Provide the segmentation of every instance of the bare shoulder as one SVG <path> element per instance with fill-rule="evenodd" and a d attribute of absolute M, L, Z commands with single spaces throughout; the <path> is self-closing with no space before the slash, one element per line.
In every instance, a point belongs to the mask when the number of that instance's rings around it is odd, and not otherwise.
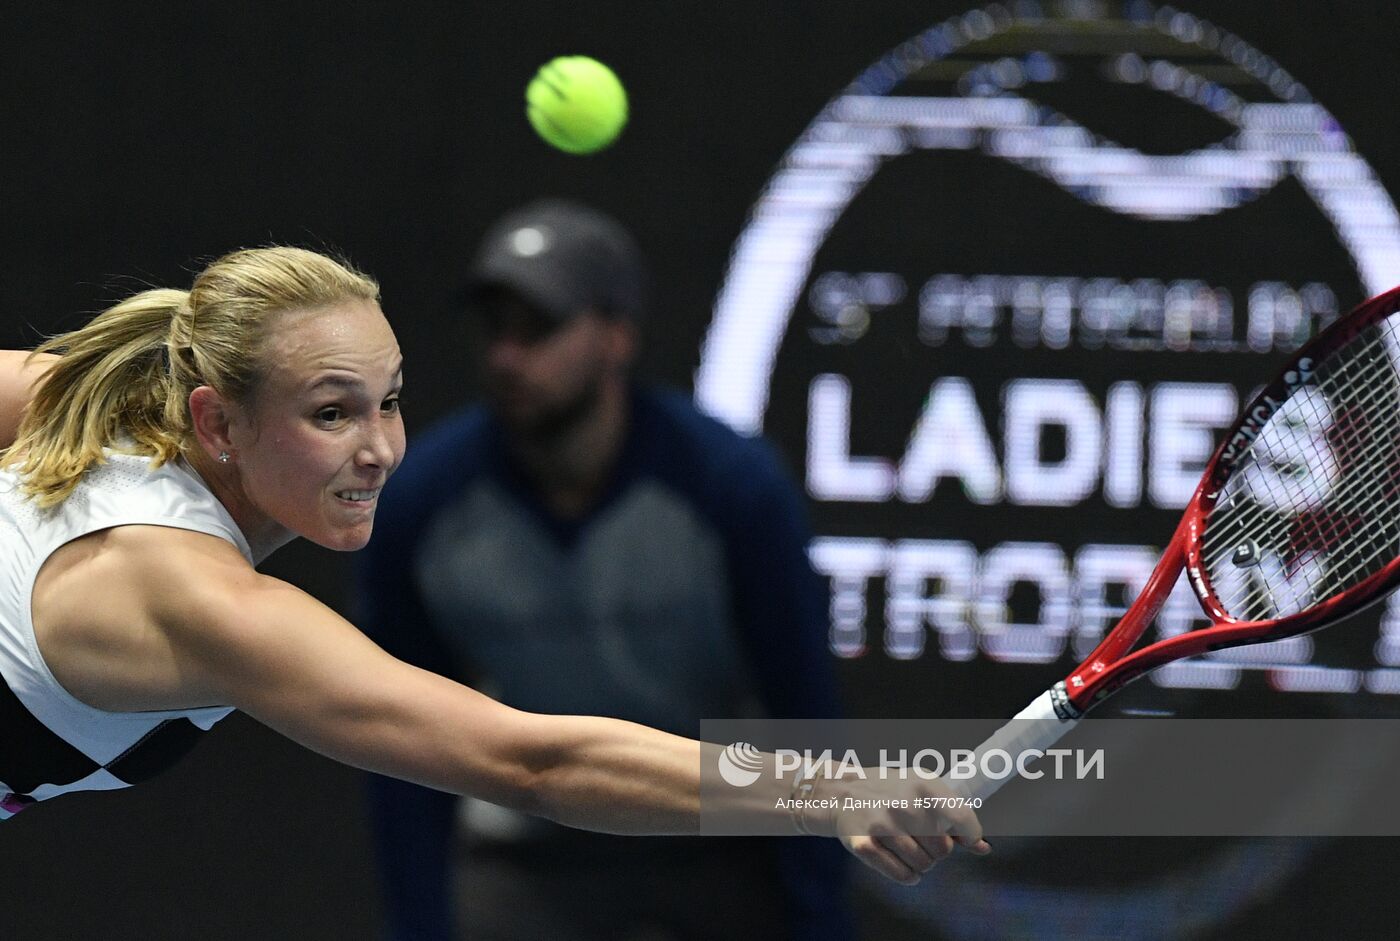
<path fill-rule="evenodd" d="M 207 590 L 222 587 L 237 590 L 260 578 L 251 565 L 231 543 L 221 538 L 200 532 L 158 525 L 124 525 L 96 532 L 67 543 L 52 554 L 40 574 L 40 582 L 62 581 L 68 590 L 63 593 L 90 598 L 104 596 L 103 586 L 120 587 L 123 594 L 139 600 L 143 607 L 154 612 L 194 604 Z"/>
<path fill-rule="evenodd" d="M 35 582 L 31 607 L 36 638 L 50 668 L 64 687 L 87 704 L 110 710 L 171 709 L 220 704 L 210 699 L 210 691 L 193 683 L 183 672 L 175 646 L 177 624 L 216 615 L 221 603 L 226 607 L 260 577 L 229 542 L 206 534 L 160 526 L 121 526 L 89 534 L 60 547 L 45 563 Z"/>
<path fill-rule="evenodd" d="M 281 580 L 257 572 L 233 546 L 223 540 L 194 532 L 146 527 L 124 527 L 115 535 L 126 543 L 120 555 L 149 602 L 150 616 L 192 677 L 202 677 L 207 685 L 225 695 L 223 677 L 240 672 L 239 662 L 279 647 L 288 634 L 289 622 L 318 621 L 322 630 L 339 626 L 358 634 L 305 592 Z"/>
<path fill-rule="evenodd" d="M 199 541 L 197 533 L 178 538 L 183 550 L 173 553 L 169 544 L 144 545 L 138 554 L 158 556 L 142 574 L 148 596 L 155 599 L 151 614 L 188 687 L 268 721 L 291 703 L 353 689 L 363 690 L 405 666 L 389 657 L 342 617 L 306 592 L 282 580 L 256 572 L 237 552 Z"/>

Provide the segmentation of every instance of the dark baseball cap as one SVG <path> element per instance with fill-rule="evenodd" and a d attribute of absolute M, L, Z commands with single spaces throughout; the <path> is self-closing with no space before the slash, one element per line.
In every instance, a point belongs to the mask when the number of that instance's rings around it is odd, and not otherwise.
<path fill-rule="evenodd" d="M 607 215 L 579 203 L 560 199 L 540 200 L 507 214 L 489 230 L 474 261 L 463 297 L 469 307 L 479 307 L 495 289 L 513 291 L 560 323 L 586 310 L 594 310 L 605 316 L 637 320 L 643 315 L 646 274 L 639 246 L 622 225 Z"/>

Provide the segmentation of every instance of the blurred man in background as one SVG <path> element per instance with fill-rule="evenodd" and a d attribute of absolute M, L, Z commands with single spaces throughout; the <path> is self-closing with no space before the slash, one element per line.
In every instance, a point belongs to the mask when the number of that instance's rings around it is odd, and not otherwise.
<path fill-rule="evenodd" d="M 808 536 L 801 499 L 766 442 L 741 437 L 695 410 L 686 395 L 637 383 L 632 376 L 646 273 L 636 243 L 617 222 L 580 204 L 546 200 L 505 216 L 489 233 L 472 268 L 468 306 L 484 328 L 486 405 L 461 410 L 419 436 L 381 501 L 380 525 L 361 562 L 361 623 L 391 654 L 471 684 L 524 711 L 608 715 L 695 737 L 703 717 L 833 717 L 839 708 L 826 639 L 825 595 L 804 554 Z M 850 938 L 840 846 L 810 839 L 618 838 L 572 830 L 477 803 L 457 812 L 455 797 L 379 777 L 373 781 L 372 808 L 393 937 L 446 940 L 453 924 L 472 941 L 560 938 L 599 939 Z M 458 816 L 467 821 L 462 840 L 455 837 Z"/>

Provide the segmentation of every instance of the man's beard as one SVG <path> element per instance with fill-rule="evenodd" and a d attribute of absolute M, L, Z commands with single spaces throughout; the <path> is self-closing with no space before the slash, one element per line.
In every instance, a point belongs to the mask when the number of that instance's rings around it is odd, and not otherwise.
<path fill-rule="evenodd" d="M 513 416 L 498 408 L 498 413 L 510 431 L 527 439 L 533 444 L 542 445 L 563 437 L 579 426 L 596 411 L 603 393 L 603 376 L 596 375 L 589 378 L 578 392 L 567 400 L 559 403 L 551 403 L 526 416 Z"/>

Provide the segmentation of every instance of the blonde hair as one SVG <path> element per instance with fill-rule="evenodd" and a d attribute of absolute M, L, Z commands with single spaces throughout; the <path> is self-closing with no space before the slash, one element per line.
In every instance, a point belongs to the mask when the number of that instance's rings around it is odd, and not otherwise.
<path fill-rule="evenodd" d="M 100 313 L 82 328 L 48 339 L 33 352 L 61 354 L 36 387 L 13 446 L 0 459 L 0 466 L 18 470 L 24 492 L 43 508 L 66 500 L 88 469 L 104 460 L 104 449 L 151 456 L 153 468 L 181 456 L 194 441 L 188 404 L 191 391 L 205 384 L 233 401 L 249 403 L 260 381 L 260 351 L 272 314 L 354 300 L 378 301 L 380 288 L 373 280 L 345 264 L 309 250 L 281 246 L 234 251 L 213 262 L 196 277 L 190 290 L 156 289 L 143 291 Z"/>

